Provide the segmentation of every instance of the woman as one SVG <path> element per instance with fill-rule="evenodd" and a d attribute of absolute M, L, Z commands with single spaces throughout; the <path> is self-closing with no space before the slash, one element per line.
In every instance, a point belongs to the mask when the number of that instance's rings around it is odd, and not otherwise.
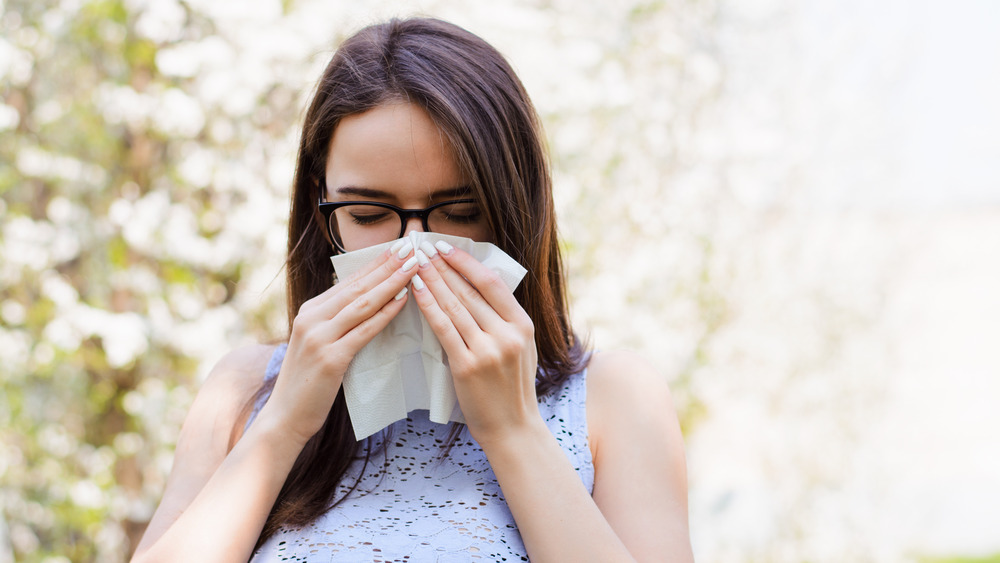
<path fill-rule="evenodd" d="M 648 365 L 624 353 L 587 353 L 570 328 L 552 202 L 551 185 L 537 117 L 523 88 L 504 58 L 479 38 L 456 26 L 432 19 L 411 19 L 367 27 L 342 44 L 327 67 L 305 119 L 292 195 L 287 264 L 290 334 L 287 346 L 261 346 L 232 352 L 216 366 L 194 403 L 178 440 L 175 463 L 163 498 L 136 553 L 135 561 L 358 560 L 513 560 L 558 561 L 690 560 L 683 445 L 668 389 Z M 372 440 L 355 442 L 340 383 L 353 356 L 413 298 L 446 352 L 465 426 L 434 425 L 418 411 Z M 427 229 L 493 243 L 529 270 L 513 295 L 485 266 L 449 245 L 392 248 L 350 279 L 334 284 L 329 255 L 399 238 L 409 231 Z M 358 234 L 377 220 L 392 223 L 381 235 L 366 238 Z"/>

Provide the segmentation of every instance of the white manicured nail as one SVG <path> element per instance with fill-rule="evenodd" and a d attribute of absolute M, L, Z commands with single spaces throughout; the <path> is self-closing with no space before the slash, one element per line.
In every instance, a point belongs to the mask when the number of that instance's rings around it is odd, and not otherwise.
<path fill-rule="evenodd" d="M 413 248 L 412 244 L 408 239 L 401 248 L 398 253 L 398 258 L 401 259 L 405 258 L 410 252 Z"/>
<path fill-rule="evenodd" d="M 401 300 L 406 294 L 408 290 L 405 286 L 395 295 L 394 300 L 396 301 Z"/>
<path fill-rule="evenodd" d="M 413 247 L 417 247 L 419 244 L 419 239 L 418 241 L 419 236 L 417 231 L 410 231 L 409 235 L 409 239 Z"/>
<path fill-rule="evenodd" d="M 442 254 L 447 255 L 453 250 L 452 246 L 443 240 L 439 240 L 434 245 Z"/>
<path fill-rule="evenodd" d="M 426 240 L 420 243 L 419 248 L 425 253 L 427 257 L 432 257 L 436 255 L 438 251 L 434 247 L 430 242 Z"/>
<path fill-rule="evenodd" d="M 399 251 L 402 247 L 408 240 L 404 238 L 401 238 L 394 243 L 390 248 L 390 252 L 394 254 Z"/>
<path fill-rule="evenodd" d="M 406 272 L 413 268 L 418 262 L 418 258 L 415 256 L 413 256 L 402 265 L 402 271 Z"/>
<path fill-rule="evenodd" d="M 417 249 L 414 254 L 418 261 L 421 266 L 428 265 L 430 261 L 423 251 Z"/>
<path fill-rule="evenodd" d="M 426 287 L 424 283 L 418 274 L 415 274 L 411 279 L 413 285 L 416 290 L 422 290 Z"/>

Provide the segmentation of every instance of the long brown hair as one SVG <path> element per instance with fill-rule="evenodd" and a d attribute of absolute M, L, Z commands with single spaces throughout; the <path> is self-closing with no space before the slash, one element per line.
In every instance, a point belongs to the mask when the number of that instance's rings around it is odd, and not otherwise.
<path fill-rule="evenodd" d="M 329 257 L 332 249 L 323 232 L 317 203 L 332 134 L 342 118 L 391 102 L 406 101 L 423 107 L 451 144 L 460 170 L 472 181 L 470 186 L 487 214 L 495 244 L 529 270 L 514 295 L 533 321 L 539 362 L 536 385 L 539 397 L 585 366 L 585 346 L 575 337 L 569 321 L 563 271 L 557 239 L 550 175 L 538 117 L 519 79 L 502 55 L 485 41 L 460 27 L 436 19 L 418 18 L 392 21 L 364 28 L 340 45 L 322 76 L 305 117 L 293 187 L 286 263 L 288 328 L 303 303 L 328 289 L 333 272 Z M 341 500 L 335 497 L 338 484 L 351 462 L 359 455 L 362 444 L 354 439 L 342 389 L 323 427 L 305 446 L 292 468 L 263 529 L 259 544 L 283 526 L 300 527 L 313 521 Z M 258 398 L 271 392 L 273 380 L 258 391 Z M 371 451 L 370 440 L 363 456 L 367 464 Z"/>

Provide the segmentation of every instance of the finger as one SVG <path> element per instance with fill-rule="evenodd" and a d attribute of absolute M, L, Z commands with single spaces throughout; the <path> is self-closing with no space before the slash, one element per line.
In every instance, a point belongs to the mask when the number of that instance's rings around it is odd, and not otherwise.
<path fill-rule="evenodd" d="M 423 251 L 434 251 L 429 261 L 432 266 L 442 278 L 450 289 L 466 307 L 479 326 L 485 331 L 491 333 L 501 328 L 504 321 L 472 284 L 452 268 L 448 264 L 433 247 L 428 248 L 424 246 Z"/>
<path fill-rule="evenodd" d="M 391 301 L 396 301 L 404 299 L 407 292 L 406 286 L 417 270 L 414 266 L 415 262 L 408 267 L 406 263 L 392 272 L 389 277 L 368 291 L 358 296 L 343 307 L 329 320 L 330 326 L 328 337 L 332 341 L 340 338 L 373 316 Z"/>
<path fill-rule="evenodd" d="M 444 312 L 458 331 L 465 343 L 472 347 L 476 338 L 482 334 L 483 330 L 463 302 L 458 298 L 438 272 L 429 262 L 424 262 L 419 269 L 422 280 L 433 297 L 440 310 Z"/>
<path fill-rule="evenodd" d="M 499 316 L 508 322 L 530 322 L 530 318 L 498 273 L 485 266 L 466 252 L 442 242 L 438 243 L 439 254 L 447 264 L 476 288 L 478 292 Z"/>
<path fill-rule="evenodd" d="M 341 279 L 323 292 L 304 302 L 297 313 L 296 318 L 304 319 L 330 317 L 329 308 L 329 302 L 353 283 L 358 281 L 369 275 L 387 262 L 392 255 L 389 251 L 381 253 L 368 263 L 348 277 Z"/>
<path fill-rule="evenodd" d="M 445 352 L 451 358 L 456 359 L 469 352 L 469 347 L 451 319 L 441 308 L 437 301 L 419 274 L 412 278 L 413 296 L 431 329 L 440 341 Z"/>
<path fill-rule="evenodd" d="M 400 249 L 393 247 L 381 254 L 366 267 L 367 273 L 358 276 L 354 276 L 337 284 L 333 295 L 317 308 L 317 314 L 322 318 L 332 318 L 341 310 L 360 297 L 398 272 L 400 268 L 409 264 L 409 269 L 414 269 L 416 262 L 412 255 L 412 245 L 406 244 Z"/>
<path fill-rule="evenodd" d="M 379 333 L 386 328 L 391 321 L 398 315 L 406 303 L 408 296 L 404 292 L 399 299 L 392 299 L 373 314 L 349 330 L 339 338 L 331 342 L 333 346 L 339 348 L 344 357 L 352 358 Z"/>

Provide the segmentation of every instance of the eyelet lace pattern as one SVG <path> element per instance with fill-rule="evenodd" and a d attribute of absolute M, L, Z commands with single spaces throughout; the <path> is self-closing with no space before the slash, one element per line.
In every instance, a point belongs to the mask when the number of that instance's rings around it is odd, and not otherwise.
<path fill-rule="evenodd" d="M 333 561 L 412 561 L 416 562 L 527 561 L 527 555 L 515 523 L 486 457 L 465 426 L 447 456 L 440 455 L 449 436 L 450 426 L 430 422 L 425 411 L 415 411 L 376 438 L 384 447 L 384 454 L 373 455 L 358 486 L 343 502 L 303 529 L 281 529 L 256 552 L 252 561 L 328 562 Z M 539 400 L 539 407 L 546 423 L 572 463 L 588 491 L 593 491 L 594 470 L 587 438 L 585 371 L 570 377 L 563 385 Z M 362 468 L 362 460 L 357 460 L 343 477 L 337 499 L 348 492 Z M 266 378 L 277 377 L 286 346 L 277 347 L 267 369 Z M 261 399 L 255 407 L 248 426 L 265 401 Z"/>

